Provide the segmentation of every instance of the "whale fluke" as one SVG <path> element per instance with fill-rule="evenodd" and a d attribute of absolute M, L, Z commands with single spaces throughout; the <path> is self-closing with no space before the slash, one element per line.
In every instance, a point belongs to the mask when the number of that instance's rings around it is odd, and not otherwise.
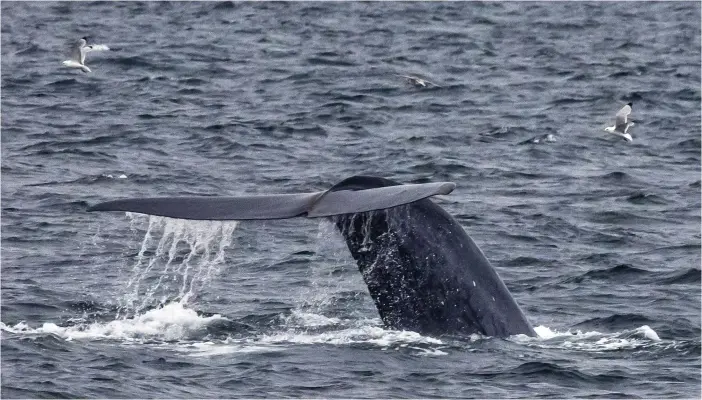
<path fill-rule="evenodd" d="M 437 182 L 439 183 L 409 184 L 383 187 L 368 189 L 345 189 L 341 190 L 333 188 L 326 192 L 313 206 L 306 214 L 310 218 L 335 216 L 336 215 L 353 214 L 386 209 L 415 202 L 436 195 L 445 195 L 451 193 L 455 187 L 455 183 L 449 182 Z"/>
<path fill-rule="evenodd" d="M 350 189 L 337 190 L 333 188 L 327 191 L 296 194 L 276 194 L 230 197 L 167 197 L 122 199 L 100 203 L 90 207 L 87 211 L 124 211 L 182 219 L 201 220 L 259 220 L 282 219 L 306 216 L 310 218 L 325 217 L 386 209 L 414 202 L 431 196 L 450 193 L 455 187 L 455 183 L 447 182 L 412 184 L 354 190 Z"/>
<path fill-rule="evenodd" d="M 167 197 L 122 199 L 100 203 L 88 208 L 88 211 L 125 211 L 180 219 L 201 220 L 252 220 L 283 219 L 303 216 L 308 210 L 311 204 L 325 192 L 318 192 L 314 193 L 292 194 L 280 194 L 232 197 Z"/>

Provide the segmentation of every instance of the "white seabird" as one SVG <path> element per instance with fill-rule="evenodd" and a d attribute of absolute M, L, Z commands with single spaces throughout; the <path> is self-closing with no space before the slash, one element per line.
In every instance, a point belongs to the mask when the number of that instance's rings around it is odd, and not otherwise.
<path fill-rule="evenodd" d="M 620 137 L 630 142 L 633 140 L 630 134 L 627 133 L 629 128 L 635 124 L 629 121 L 628 117 L 632 110 L 632 103 L 630 102 L 617 112 L 616 117 L 615 125 L 610 127 L 606 127 L 604 130 L 615 135 Z"/>
<path fill-rule="evenodd" d="M 63 61 L 63 65 L 72 68 L 77 68 L 81 69 L 85 73 L 91 72 L 90 68 L 85 65 L 85 57 L 87 52 L 94 51 L 103 51 L 110 50 L 108 46 L 104 45 L 87 45 L 87 37 L 82 37 L 71 49 L 71 55 L 69 60 Z"/>
<path fill-rule="evenodd" d="M 442 86 L 424 79 L 420 78 L 416 76 L 413 76 L 398 74 L 395 75 L 405 78 L 407 82 L 415 86 L 427 88 L 428 87 L 442 87 Z"/>

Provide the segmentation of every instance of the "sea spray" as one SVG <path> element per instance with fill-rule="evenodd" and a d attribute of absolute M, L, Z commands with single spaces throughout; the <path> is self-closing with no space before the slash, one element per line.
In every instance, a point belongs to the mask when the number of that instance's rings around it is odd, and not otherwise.
<path fill-rule="evenodd" d="M 232 245 L 233 233 L 237 226 L 237 221 L 194 221 L 127 213 L 133 231 L 139 232 L 140 227 L 146 225 L 140 249 L 125 288 L 125 294 L 120 300 L 118 316 L 123 318 L 141 313 L 153 307 L 175 301 L 185 304 L 206 284 L 220 272 L 225 260 L 225 250 Z"/>
<path fill-rule="evenodd" d="M 349 253 L 343 237 L 332 221 L 320 218 L 318 226 L 315 253 L 316 260 L 311 260 L 309 273 L 310 285 L 305 290 L 301 290 L 296 305 L 291 314 L 285 317 L 284 325 L 294 329 L 310 329 L 315 330 L 323 326 L 331 327 L 339 323 L 343 320 L 354 319 L 367 313 L 369 308 L 375 310 L 358 270 Z"/>
<path fill-rule="evenodd" d="M 320 219 L 318 227 L 315 253 L 317 258 L 324 258 L 326 262 L 317 263 L 311 262 L 310 281 L 310 288 L 302 294 L 303 298 L 299 302 L 297 311 L 305 311 L 315 313 L 324 313 L 328 308 L 332 307 L 335 300 L 333 293 L 338 293 L 348 282 L 343 278 L 336 276 L 339 272 L 343 273 L 349 266 L 346 245 L 334 225 L 325 219 Z"/>

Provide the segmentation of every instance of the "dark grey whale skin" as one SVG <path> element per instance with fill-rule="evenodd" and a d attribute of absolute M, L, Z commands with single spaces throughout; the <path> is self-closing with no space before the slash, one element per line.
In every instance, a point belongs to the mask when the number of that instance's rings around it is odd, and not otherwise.
<path fill-rule="evenodd" d="M 495 270 L 475 243 L 453 217 L 428 198 L 390 209 L 330 217 L 343 236 L 352 255 L 355 260 L 384 323 L 389 328 L 413 331 L 429 335 L 467 335 L 476 333 L 493 337 L 506 337 L 517 334 L 536 336 L 535 331 Z M 358 176 L 344 180 L 329 190 L 359 190 L 400 184 L 385 178 Z"/>

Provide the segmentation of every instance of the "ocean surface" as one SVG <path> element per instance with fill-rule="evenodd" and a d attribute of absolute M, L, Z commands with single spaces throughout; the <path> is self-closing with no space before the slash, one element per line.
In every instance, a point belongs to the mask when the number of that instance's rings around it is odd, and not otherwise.
<path fill-rule="evenodd" d="M 479 3 L 475 2 L 305 3 L 123 2 L 1 2 L 2 231 L 1 394 L 2 398 L 420 398 L 700 398 L 700 2 Z M 191 222 L 133 214 L 86 212 L 90 204 L 125 197 L 294 193 L 324 190 L 343 179 L 358 174 L 382 176 L 406 183 L 455 181 L 456 191 L 433 200 L 452 214 L 487 255 L 540 337 L 434 337 L 384 328 L 352 257 L 329 221 L 302 218 L 276 221 Z M 91 74 L 62 66 L 69 44 L 84 36 L 113 50 L 87 54 Z M 627 102 L 633 102 L 631 144 L 603 131 Z M 438 85 L 416 87 L 398 75 L 417 75 Z M 529 139 L 551 133 L 556 141 L 531 143 Z"/>

